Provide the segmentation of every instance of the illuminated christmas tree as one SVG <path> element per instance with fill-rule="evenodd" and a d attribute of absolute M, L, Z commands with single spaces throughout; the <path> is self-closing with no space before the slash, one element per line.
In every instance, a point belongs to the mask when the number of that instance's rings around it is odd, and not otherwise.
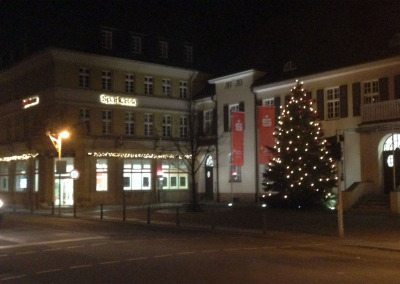
<path fill-rule="evenodd" d="M 326 199 L 330 197 L 332 188 L 335 186 L 337 181 L 335 163 L 331 157 L 327 147 L 327 142 L 323 137 L 323 133 L 320 125 L 317 120 L 317 113 L 313 106 L 312 99 L 303 88 L 302 83 L 296 81 L 296 85 L 292 88 L 287 102 L 278 119 L 277 125 L 273 135 L 276 140 L 275 146 L 271 149 L 274 154 L 274 158 L 266 167 L 263 177 L 264 190 L 269 191 L 277 191 L 281 194 L 277 196 L 291 206 L 300 207 L 309 207 L 323 204 Z"/>

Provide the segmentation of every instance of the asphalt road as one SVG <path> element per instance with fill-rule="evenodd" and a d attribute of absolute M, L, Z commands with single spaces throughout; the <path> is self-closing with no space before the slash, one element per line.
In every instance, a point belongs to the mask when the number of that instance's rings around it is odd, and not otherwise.
<path fill-rule="evenodd" d="M 8 215 L 0 231 L 0 283 L 7 283 L 399 283 L 400 275 L 400 251 L 365 248 L 351 245 L 336 238 L 287 233 L 270 233 L 257 235 L 220 232 L 216 233 L 167 227 L 147 226 L 133 224 L 23 215 Z"/>

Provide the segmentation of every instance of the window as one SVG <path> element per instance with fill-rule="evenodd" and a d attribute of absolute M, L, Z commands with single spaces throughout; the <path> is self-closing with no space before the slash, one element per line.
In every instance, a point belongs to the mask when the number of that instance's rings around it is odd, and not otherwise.
<path fill-rule="evenodd" d="M 182 98 L 183 99 L 188 97 L 188 86 L 187 81 L 180 81 L 180 88 L 179 86 L 180 94 L 180 98 Z"/>
<path fill-rule="evenodd" d="M 193 61 L 193 47 L 189 45 L 184 45 L 184 57 L 186 62 L 188 63 L 192 63 Z"/>
<path fill-rule="evenodd" d="M 242 167 L 238 166 L 231 165 L 230 168 L 230 182 L 241 182 L 241 168 Z"/>
<path fill-rule="evenodd" d="M 262 100 L 262 104 L 263 106 L 274 107 L 274 98 L 267 98 Z"/>
<path fill-rule="evenodd" d="M 135 131 L 135 117 L 133 112 L 131 111 L 129 111 L 125 113 L 125 134 L 129 136 L 130 136 L 134 135 Z"/>
<path fill-rule="evenodd" d="M 110 50 L 112 49 L 113 36 L 112 31 L 108 30 L 102 30 L 101 33 L 101 46 L 103 49 Z"/>
<path fill-rule="evenodd" d="M 81 122 L 84 126 L 86 129 L 86 133 L 90 134 L 90 111 L 88 109 L 84 108 L 81 108 L 79 114 L 79 118 Z"/>
<path fill-rule="evenodd" d="M 207 110 L 203 111 L 203 130 L 204 134 L 209 134 L 212 132 L 213 114 L 213 110 L 211 109 L 212 110 Z"/>
<path fill-rule="evenodd" d="M 163 79 L 162 82 L 162 91 L 164 96 L 171 96 L 171 80 L 169 79 Z"/>
<path fill-rule="evenodd" d="M 135 88 L 135 75 L 133 74 L 128 73 L 125 77 L 125 92 L 128 93 L 133 93 Z"/>
<path fill-rule="evenodd" d="M 166 59 L 168 58 L 168 42 L 164 41 L 160 41 L 159 43 L 160 51 L 160 57 Z"/>
<path fill-rule="evenodd" d="M 112 76 L 111 71 L 102 71 L 102 89 L 105 90 L 112 90 Z"/>
<path fill-rule="evenodd" d="M 145 95 L 153 95 L 153 77 L 149 76 L 145 76 L 144 81 L 144 89 Z"/>
<path fill-rule="evenodd" d="M 108 160 L 106 159 L 97 159 L 96 162 L 96 191 L 107 191 L 108 189 Z"/>
<path fill-rule="evenodd" d="M 17 161 L 16 163 L 15 182 L 15 191 L 18 192 L 22 192 L 27 190 L 27 161 Z"/>
<path fill-rule="evenodd" d="M 133 36 L 135 35 L 131 36 L 131 44 L 132 44 L 131 48 L 133 54 L 141 54 L 142 52 L 142 38 L 139 36 Z"/>
<path fill-rule="evenodd" d="M 170 115 L 165 115 L 163 116 L 162 125 L 162 133 L 163 137 L 171 137 L 172 129 L 172 120 Z"/>
<path fill-rule="evenodd" d="M 242 79 L 238 79 L 235 81 L 235 85 L 236 87 L 244 85 L 243 84 L 243 83 Z"/>
<path fill-rule="evenodd" d="M 229 115 L 228 126 L 230 130 L 231 128 L 231 116 L 232 112 L 237 112 L 241 109 L 239 109 L 239 104 L 233 104 L 229 105 Z"/>
<path fill-rule="evenodd" d="M 183 138 L 187 138 L 188 136 L 188 116 L 181 116 L 180 119 L 180 137 Z"/>
<path fill-rule="evenodd" d="M 340 92 L 339 87 L 334 87 L 336 88 L 332 88 L 326 89 L 326 115 L 327 119 L 332 119 L 339 118 L 340 116 Z"/>
<path fill-rule="evenodd" d="M 224 88 L 227 89 L 231 88 L 232 86 L 232 82 L 230 81 L 226 82 L 225 81 L 225 85 Z"/>
<path fill-rule="evenodd" d="M 188 170 L 187 166 L 184 161 L 180 160 L 163 160 L 162 163 L 163 180 L 162 181 L 163 187 L 161 188 L 167 190 L 169 189 L 174 190 L 172 189 L 180 190 L 184 189 L 188 189 Z"/>
<path fill-rule="evenodd" d="M 90 76 L 89 69 L 87 68 L 82 67 L 80 68 L 79 69 L 79 74 L 78 78 L 79 82 L 79 87 L 82 88 L 89 88 L 89 74 Z"/>
<path fill-rule="evenodd" d="M 35 159 L 34 164 L 34 192 L 38 192 L 39 190 L 39 160 L 37 159 Z"/>
<path fill-rule="evenodd" d="M 123 177 L 123 190 L 151 190 L 151 160 L 144 160 L 126 159 L 124 160 Z"/>
<path fill-rule="evenodd" d="M 9 191 L 8 187 L 9 175 L 9 170 L 8 165 L 10 164 L 6 162 L 1 162 L 0 165 L 0 191 L 5 192 Z"/>
<path fill-rule="evenodd" d="M 111 129 L 112 123 L 112 111 L 108 110 L 104 110 L 103 112 L 102 110 L 102 134 L 111 134 L 112 132 L 112 127 Z"/>
<path fill-rule="evenodd" d="M 372 80 L 374 81 L 364 82 L 363 86 L 364 90 L 364 103 L 366 104 L 375 103 L 379 101 L 379 81 L 377 80 Z"/>
<path fill-rule="evenodd" d="M 151 136 L 153 136 L 153 114 L 149 113 L 145 113 L 144 116 L 144 135 L 148 137 Z"/>

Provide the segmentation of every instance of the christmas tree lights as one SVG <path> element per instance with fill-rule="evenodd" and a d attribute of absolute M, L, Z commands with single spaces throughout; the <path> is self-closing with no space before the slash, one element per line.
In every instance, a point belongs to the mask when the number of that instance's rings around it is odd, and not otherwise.
<path fill-rule="evenodd" d="M 303 205 L 305 206 L 321 204 L 328 195 L 329 198 L 332 188 L 337 184 L 336 169 L 335 164 L 326 147 L 327 145 L 326 141 L 323 137 L 323 132 L 317 118 L 317 112 L 313 107 L 312 99 L 307 94 L 303 87 L 303 83 L 296 81 L 296 85 L 291 89 L 290 98 L 283 109 L 281 107 L 281 114 L 278 118 L 278 123 L 273 135 L 277 141 L 271 150 L 274 154 L 274 158 L 267 166 L 263 175 L 264 179 L 264 189 L 267 191 L 278 191 L 289 200 L 299 206 Z"/>

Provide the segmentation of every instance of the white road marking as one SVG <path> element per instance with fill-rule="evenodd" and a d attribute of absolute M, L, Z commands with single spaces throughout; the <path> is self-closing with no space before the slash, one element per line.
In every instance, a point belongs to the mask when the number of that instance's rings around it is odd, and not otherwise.
<path fill-rule="evenodd" d="M 220 250 L 218 249 L 210 249 L 208 250 L 202 250 L 201 253 L 213 253 L 220 252 Z"/>
<path fill-rule="evenodd" d="M 189 252 L 184 252 L 176 253 L 176 255 L 190 255 L 195 253 L 195 251 L 187 251 Z"/>
<path fill-rule="evenodd" d="M 172 254 L 166 254 L 162 255 L 156 255 L 152 257 L 154 258 L 161 258 L 170 257 L 174 255 Z"/>
<path fill-rule="evenodd" d="M 42 252 L 46 252 L 57 251 L 61 250 L 61 248 L 48 248 L 50 249 L 46 249 L 42 250 Z"/>
<path fill-rule="evenodd" d="M 78 265 L 68 267 L 71 269 L 89 268 L 93 266 L 92 264 L 82 264 L 84 265 Z"/>
<path fill-rule="evenodd" d="M 78 245 L 80 246 L 69 246 L 64 249 L 72 249 L 81 248 L 85 247 L 82 245 Z"/>
<path fill-rule="evenodd" d="M 150 257 L 137 257 L 135 258 L 130 258 L 126 260 L 128 261 L 135 261 L 146 260 Z"/>
<path fill-rule="evenodd" d="M 26 255 L 35 253 L 37 251 L 26 251 L 24 252 L 18 252 L 14 254 L 16 255 Z"/>
<path fill-rule="evenodd" d="M 119 260 L 114 260 L 116 261 L 111 261 L 101 262 L 100 265 L 107 265 L 119 263 L 122 261 Z"/>
<path fill-rule="evenodd" d="M 57 269 L 52 269 L 40 271 L 36 272 L 36 274 L 40 274 L 51 273 L 60 271 L 63 269 L 55 268 Z"/>
<path fill-rule="evenodd" d="M 88 240 L 105 239 L 107 238 L 102 236 L 97 236 L 95 237 L 88 237 L 76 238 L 57 240 L 50 241 L 34 242 L 28 243 L 0 246 L 0 250 L 5 249 L 15 248 L 33 246 L 43 245 L 56 244 L 70 242 L 84 241 Z"/>
<path fill-rule="evenodd" d="M 16 275 L 7 277 L 1 278 L 1 281 L 5 281 L 18 279 L 26 277 L 26 274 L 22 274 L 20 275 Z"/>
<path fill-rule="evenodd" d="M 89 245 L 93 247 L 106 245 L 109 243 L 105 242 L 100 242 L 102 243 L 94 243 Z"/>

